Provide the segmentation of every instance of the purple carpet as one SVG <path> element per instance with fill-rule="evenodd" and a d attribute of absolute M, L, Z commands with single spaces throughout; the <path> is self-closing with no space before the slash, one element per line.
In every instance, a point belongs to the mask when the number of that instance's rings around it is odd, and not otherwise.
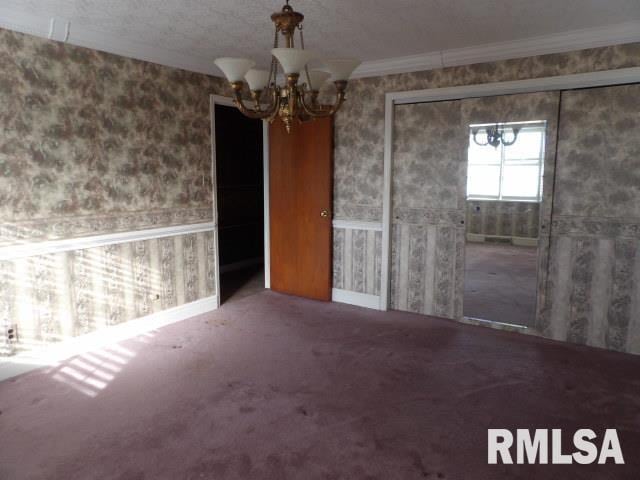
<path fill-rule="evenodd" d="M 122 480 L 161 479 L 403 479 L 493 480 L 498 479 L 640 479 L 640 357 L 570 345 L 433 318 L 395 312 L 385 313 L 336 304 L 327 304 L 266 292 L 224 306 L 214 313 L 184 321 L 115 346 L 70 360 L 55 368 L 37 371 L 0 383 L 0 479 Z M 576 428 L 592 428 L 600 437 L 606 428 L 617 428 L 627 465 L 487 465 L 487 428 L 564 428 L 568 443 Z"/>

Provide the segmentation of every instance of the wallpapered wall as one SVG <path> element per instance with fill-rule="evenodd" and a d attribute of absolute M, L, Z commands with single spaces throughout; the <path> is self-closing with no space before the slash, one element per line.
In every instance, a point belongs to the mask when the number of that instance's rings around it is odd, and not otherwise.
<path fill-rule="evenodd" d="M 471 234 L 508 237 L 537 238 L 538 234 L 539 214 L 540 214 L 539 203 L 531 202 L 521 202 L 468 200 L 466 204 L 466 233 Z"/>
<path fill-rule="evenodd" d="M 207 221 L 212 217 L 211 198 L 209 93 L 222 92 L 223 80 L 4 30 L 0 30 L 0 171 L 0 243 L 5 244 L 21 239 L 65 238 L 83 235 Z"/>
<path fill-rule="evenodd" d="M 466 176 L 466 132 L 463 126 L 460 100 L 397 106 L 395 110 L 393 162 L 390 301 L 391 308 L 458 319 L 462 314 L 462 300 L 457 293 L 462 287 L 464 266 L 462 254 L 465 238 L 465 198 Z"/>
<path fill-rule="evenodd" d="M 382 222 L 382 206 L 384 146 L 384 98 L 386 92 L 455 86 L 543 77 L 640 66 L 640 43 L 623 45 L 488 63 L 447 68 L 428 71 L 352 80 L 349 87 L 348 100 L 337 114 L 335 119 L 334 182 L 334 215 L 338 219 Z M 340 272 L 362 271 L 364 264 L 335 266 Z M 366 255 L 379 255 L 381 250 L 368 249 Z M 359 251 L 353 256 L 349 260 L 365 258 Z M 341 229 L 335 229 L 333 234 L 340 235 Z M 354 284 L 350 279 L 345 283 Z M 366 259 L 365 264 L 373 261 Z"/>
<path fill-rule="evenodd" d="M 211 221 L 209 93 L 226 93 L 224 80 L 0 30 L 0 165 L 0 247 L 25 242 Z M 212 246 L 207 233 L 61 254 L 44 258 L 2 263 L 0 322 L 6 324 L 25 314 L 25 331 L 32 331 L 32 341 L 44 341 L 80 333 L 215 293 L 208 261 Z M 552 337 L 637 352 L 640 334 L 629 313 L 638 309 L 637 273 L 640 255 L 637 249 L 638 216 L 626 207 L 639 204 L 629 190 L 614 190 L 611 201 L 627 206 L 611 220 L 592 203 L 583 205 L 593 217 L 588 219 L 565 213 L 579 205 L 568 197 L 561 200 L 556 219 L 551 254 L 557 266 L 550 269 L 551 282 L 567 281 L 549 304 L 550 315 L 542 331 Z M 386 92 L 512 80 L 629 67 L 640 65 L 640 43 L 620 46 L 351 81 L 349 100 L 336 117 L 335 178 L 335 214 L 338 219 L 381 221 L 382 213 L 384 98 Z M 377 296 L 380 290 L 381 233 L 368 230 L 336 229 L 334 247 L 334 286 Z M 43 317 L 43 304 L 68 313 L 57 324 Z M 578 165 L 582 154 L 569 148 L 560 151 L 568 166 Z M 622 166 L 599 180 L 630 182 Z M 570 144 L 580 141 L 606 146 L 592 137 L 579 139 L 576 133 L 565 132 Z M 589 114 L 576 106 L 585 98 L 573 99 L 577 115 Z M 631 114 L 618 119 L 627 126 L 635 121 Z M 569 193 L 579 188 L 568 173 Z M 583 302 L 587 291 L 594 291 L 594 302 Z M 623 151 L 618 158 L 621 166 L 629 162 Z M 99 269 L 85 268 L 100 258 Z M 122 285 L 140 285 L 130 293 Z M 576 112 L 564 106 L 567 116 Z M 559 268 L 563 261 L 569 270 Z"/>
<path fill-rule="evenodd" d="M 626 45 L 452 68 L 351 81 L 349 99 L 336 118 L 336 128 L 334 210 L 338 219 L 381 222 L 382 216 L 384 114 L 384 96 L 386 92 L 514 80 L 640 66 L 640 43 Z M 585 297 L 583 264 L 585 255 L 590 258 L 589 253 L 581 254 L 583 243 L 581 239 L 569 256 L 566 243 L 561 248 L 555 238 L 551 250 L 545 248 L 539 263 L 546 265 L 549 261 L 549 289 L 541 285 L 544 279 L 539 279 L 539 307 L 541 314 L 539 332 L 555 338 L 628 351 L 640 350 L 640 336 L 628 316 L 640 301 L 634 300 L 639 282 L 633 283 L 630 271 L 622 271 L 615 274 L 616 279 L 602 280 L 605 291 L 620 291 L 620 301 L 614 296 L 610 299 L 597 298 L 594 302 L 596 310 L 607 314 L 592 314 L 590 323 L 584 320 L 586 314 L 574 313 L 584 308 L 577 305 Z M 403 257 L 402 238 L 409 239 L 408 244 L 428 253 L 428 244 L 437 245 L 437 237 L 425 240 L 426 250 L 411 240 L 411 232 L 417 228 L 430 229 L 425 225 L 413 224 L 403 227 L 396 226 L 398 220 L 393 217 L 391 295 L 392 307 L 456 317 L 455 300 L 449 300 L 446 307 L 426 307 L 426 300 L 436 298 L 435 292 L 428 293 L 417 287 L 409 289 L 414 279 L 423 277 L 424 267 L 420 272 L 394 267 Z M 555 217 L 553 225 L 555 234 L 563 230 L 586 232 L 595 229 L 610 239 L 616 235 L 611 232 L 634 232 L 633 225 L 618 223 L 595 226 L 591 220 L 573 218 L 565 222 Z M 561 291 L 565 297 L 559 300 L 553 286 L 558 280 L 560 261 L 577 265 L 578 271 L 570 270 L 570 278 L 582 279 L 574 288 L 569 281 Z M 630 190 L 630 182 L 639 180 L 617 176 L 627 190 L 617 189 L 610 201 L 640 204 L 637 193 Z M 579 164 L 581 157 L 596 140 L 589 137 L 584 139 L 586 148 L 566 155 L 569 161 L 560 158 L 560 162 Z M 545 194 L 549 196 L 552 185 L 554 157 L 545 159 Z M 351 250 L 350 259 L 359 258 L 366 264 L 376 263 L 376 259 L 369 259 L 366 255 L 380 255 L 379 251 L 370 249 L 363 252 Z M 402 128 L 411 127 L 419 133 L 430 121 L 427 115 L 419 125 L 406 121 Z M 622 166 L 630 162 L 623 155 L 633 156 L 633 148 L 629 147 L 618 156 Z M 616 252 L 623 257 L 633 249 L 618 242 Z M 394 192 L 398 189 L 414 189 L 414 181 L 394 185 Z M 336 270 L 361 272 L 361 265 L 352 265 L 347 269 L 337 265 Z M 541 218 L 551 219 L 551 202 L 547 202 Z M 584 333 L 584 324 L 598 332 L 596 339 Z M 549 109 L 555 105 L 559 96 L 556 91 L 548 101 Z M 628 129 L 632 120 L 627 116 L 619 120 Z M 548 300 L 544 297 L 547 291 L 554 292 L 554 298 Z M 568 310 L 574 318 L 567 326 L 566 315 Z M 584 213 L 591 216 L 594 206 L 589 205 Z M 546 146 L 555 154 L 555 138 L 552 143 Z M 603 152 L 599 160 L 603 161 L 608 158 Z M 445 282 L 447 291 L 451 288 L 451 282 Z M 555 213 L 560 216 L 562 211 L 560 206 Z M 428 272 L 427 280 L 437 269 Z M 414 258 L 407 248 L 408 257 Z M 550 242 L 547 232 L 545 242 Z M 469 117 L 474 118 L 472 108 Z M 610 332 L 608 337 L 601 332 Z M 489 100 L 477 99 L 481 103 Z M 599 191 L 596 187 L 591 195 Z M 623 280 L 628 282 L 622 287 Z"/>
<path fill-rule="evenodd" d="M 212 196 L 209 94 L 224 93 L 225 82 L 221 79 L 170 68 L 0 29 L 0 226 L 0 247 L 23 243 L 212 221 Z M 0 326 L 17 323 L 24 344 L 52 340 L 89 331 L 215 294 L 210 256 L 213 245 L 211 234 L 203 233 L 71 252 L 3 263 L 0 293 Z"/>
<path fill-rule="evenodd" d="M 557 158 L 557 169 L 551 240 L 547 310 L 540 328 L 544 334 L 553 338 L 640 354 L 640 84 L 562 92 Z"/>
<path fill-rule="evenodd" d="M 382 231 L 369 230 L 354 228 L 334 228 L 333 239 L 333 288 L 373 295 L 379 295 L 381 282 Z"/>

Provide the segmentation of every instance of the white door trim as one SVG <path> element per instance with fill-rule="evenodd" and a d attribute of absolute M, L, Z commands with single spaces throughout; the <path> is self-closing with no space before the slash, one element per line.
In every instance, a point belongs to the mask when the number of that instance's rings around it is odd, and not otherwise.
<path fill-rule="evenodd" d="M 380 305 L 382 310 L 387 310 L 389 306 L 390 284 L 391 219 L 392 201 L 393 127 L 395 105 L 415 103 L 424 103 L 447 100 L 458 100 L 466 98 L 561 90 L 602 86 L 609 86 L 633 83 L 640 83 L 640 67 L 621 69 L 523 80 L 470 85 L 463 86 L 385 93 L 384 157 L 383 220 Z"/>
<path fill-rule="evenodd" d="M 270 193 L 269 189 L 270 183 L 269 169 L 270 163 L 269 121 L 263 120 L 263 168 L 264 202 L 263 200 L 264 208 L 264 270 L 265 288 L 270 289 L 270 205 L 269 201 L 270 197 Z"/>
<path fill-rule="evenodd" d="M 218 232 L 217 191 L 216 166 L 215 110 L 215 105 L 219 105 L 235 107 L 235 104 L 232 98 L 218 95 L 210 95 L 210 102 L 212 161 L 211 165 L 212 171 L 212 180 L 213 184 L 212 195 L 213 208 L 215 248 L 215 276 L 217 287 L 220 290 L 220 268 L 219 255 Z M 269 205 L 269 122 L 263 119 L 263 166 L 264 170 L 263 174 L 264 196 L 264 248 L 265 288 L 270 288 L 270 260 Z M 221 296 L 217 295 L 218 303 Z"/>
<path fill-rule="evenodd" d="M 386 93 L 386 97 L 392 100 L 395 105 L 413 103 L 423 103 L 436 101 L 453 100 L 475 97 L 480 97 L 561 90 L 636 83 L 640 81 L 640 67 L 633 67 L 620 69 L 531 79 L 450 87 Z"/>

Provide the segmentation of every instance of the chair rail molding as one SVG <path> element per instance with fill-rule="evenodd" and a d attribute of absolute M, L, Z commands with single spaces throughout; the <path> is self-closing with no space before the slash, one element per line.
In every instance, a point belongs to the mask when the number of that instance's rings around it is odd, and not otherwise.
<path fill-rule="evenodd" d="M 333 228 L 342 229 L 365 230 L 382 231 L 383 227 L 381 222 L 375 222 L 352 220 L 346 220 L 334 219 L 332 223 Z"/>
<path fill-rule="evenodd" d="M 215 226 L 214 222 L 207 222 L 198 224 L 174 226 L 109 234 L 39 242 L 31 242 L 3 247 L 0 247 L 0 261 L 12 260 L 16 259 L 63 252 L 132 242 L 204 232 L 213 231 Z"/>

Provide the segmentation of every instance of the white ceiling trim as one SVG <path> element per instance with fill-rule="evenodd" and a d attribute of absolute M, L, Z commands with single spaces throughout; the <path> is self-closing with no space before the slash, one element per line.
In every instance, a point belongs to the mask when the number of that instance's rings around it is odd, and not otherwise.
<path fill-rule="evenodd" d="M 611 26 L 571 31 L 564 33 L 505 42 L 431 52 L 423 54 L 376 60 L 364 62 L 353 74 L 352 78 L 360 78 L 428 70 L 446 67 L 502 60 L 628 43 L 640 42 L 640 22 L 635 21 Z M 75 24 L 69 24 L 66 19 L 56 18 L 48 18 L 13 12 L 7 7 L 0 7 L 0 27 L 33 35 L 60 41 L 66 41 L 71 44 L 196 72 L 219 76 L 220 74 L 213 64 L 213 59 L 199 57 L 116 36 L 112 34 L 82 27 Z"/>
<path fill-rule="evenodd" d="M 446 50 L 419 55 L 400 57 L 383 60 L 364 62 L 354 73 L 352 77 L 357 78 L 412 72 L 447 67 L 518 58 L 614 45 L 640 41 L 640 22 L 629 22 L 621 24 L 605 27 L 572 31 L 564 33 L 499 43 L 487 44 L 479 46 Z"/>

